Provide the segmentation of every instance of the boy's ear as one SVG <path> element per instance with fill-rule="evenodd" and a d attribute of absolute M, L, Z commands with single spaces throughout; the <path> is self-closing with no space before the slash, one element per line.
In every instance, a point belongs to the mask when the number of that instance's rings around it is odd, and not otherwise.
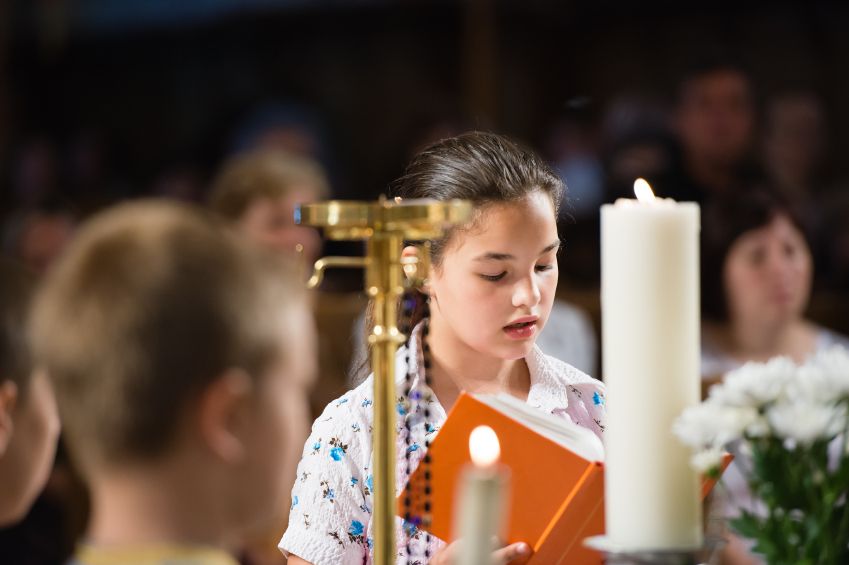
<path fill-rule="evenodd" d="M 14 424 L 12 415 L 18 400 L 18 386 L 12 381 L 7 379 L 0 383 L 0 458 L 4 455 L 7 448 L 11 440 L 14 430 Z"/>
<path fill-rule="evenodd" d="M 240 369 L 230 369 L 205 388 L 200 397 L 197 414 L 200 436 L 212 453 L 223 461 L 229 463 L 236 463 L 244 457 L 246 447 L 243 439 L 244 418 L 250 402 L 253 388 L 253 382 L 247 373 Z"/>

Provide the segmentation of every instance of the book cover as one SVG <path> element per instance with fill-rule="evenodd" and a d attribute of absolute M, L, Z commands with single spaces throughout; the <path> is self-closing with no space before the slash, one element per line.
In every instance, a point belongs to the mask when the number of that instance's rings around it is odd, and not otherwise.
<path fill-rule="evenodd" d="M 469 434 L 478 425 L 485 424 L 493 428 L 501 443 L 501 460 L 511 471 L 506 531 L 508 543 L 524 541 L 536 551 L 531 564 L 558 563 L 561 557 L 576 565 L 600 563 L 599 553 L 582 546 L 583 537 L 604 533 L 603 506 L 603 467 L 600 462 L 584 459 L 554 440 L 531 430 L 522 423 L 464 392 L 459 398 L 430 447 L 432 525 L 426 529 L 443 540 L 452 540 L 454 505 L 458 480 L 462 469 L 470 460 L 468 445 Z M 413 512 L 421 514 L 424 497 L 424 477 L 421 465 L 410 477 L 409 494 L 402 492 L 398 500 L 398 514 L 404 515 L 404 498 L 409 495 Z M 541 473 L 542 469 L 556 470 L 556 472 Z"/>

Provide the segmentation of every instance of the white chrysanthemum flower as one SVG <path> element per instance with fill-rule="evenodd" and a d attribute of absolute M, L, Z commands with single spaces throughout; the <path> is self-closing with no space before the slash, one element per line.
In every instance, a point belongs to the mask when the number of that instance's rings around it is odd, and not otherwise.
<path fill-rule="evenodd" d="M 817 440 L 826 439 L 830 440 L 844 429 L 846 424 L 846 413 L 845 406 L 832 406 L 816 403 L 800 401 L 776 403 L 767 410 L 767 417 L 777 437 L 792 441 L 806 446 Z"/>
<path fill-rule="evenodd" d="M 706 474 L 717 469 L 721 466 L 723 455 L 723 450 L 719 448 L 709 448 L 695 453 L 690 460 L 691 466 L 697 471 L 703 474 Z"/>
<path fill-rule="evenodd" d="M 758 408 L 784 397 L 788 383 L 794 379 L 798 368 L 790 359 L 783 357 L 771 359 L 766 363 L 748 363 L 737 369 L 728 373 L 723 383 L 711 388 L 709 401 L 732 406 L 746 406 Z"/>
<path fill-rule="evenodd" d="M 839 345 L 818 353 L 814 356 L 799 369 L 797 378 L 788 388 L 788 397 L 807 399 L 816 402 L 830 404 L 849 397 L 849 353 Z"/>
<path fill-rule="evenodd" d="M 726 406 L 713 402 L 707 402 L 687 409 L 676 421 L 673 427 L 673 431 L 683 443 L 695 448 L 713 447 L 718 448 L 743 437 L 751 426 L 758 430 L 760 415 L 755 408 L 742 406 Z"/>

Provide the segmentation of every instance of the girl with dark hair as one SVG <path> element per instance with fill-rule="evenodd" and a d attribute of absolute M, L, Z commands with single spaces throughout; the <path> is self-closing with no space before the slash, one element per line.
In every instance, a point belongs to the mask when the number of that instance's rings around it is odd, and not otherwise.
<path fill-rule="evenodd" d="M 461 392 L 510 394 L 537 408 L 584 426 L 601 436 L 604 424 L 604 385 L 564 363 L 542 353 L 534 342 L 550 313 L 558 278 L 556 256 L 560 243 L 555 221 L 564 185 L 536 155 L 500 135 L 475 132 L 440 141 L 417 154 L 395 186 L 395 194 L 403 198 L 466 199 L 476 206 L 472 221 L 431 242 L 432 266 L 423 294 L 409 308 L 411 337 L 395 358 L 398 392 L 416 391 L 408 404 L 402 395 L 398 404 L 396 495 L 405 487 L 407 474 L 424 460 L 427 448 Z M 305 448 L 293 491 L 289 527 L 280 543 L 291 564 L 312 563 L 316 565 L 371 562 L 372 528 L 372 375 L 359 386 L 330 404 L 316 422 Z M 455 548 L 397 518 L 396 533 L 399 563 L 453 563 Z M 530 555 L 528 544 L 516 543 L 495 551 L 494 561 L 504 563 Z M 407 256 L 417 253 L 412 245 L 403 251 Z"/>
<path fill-rule="evenodd" d="M 714 380 L 748 361 L 764 361 L 777 356 L 787 356 L 799 362 L 819 350 L 834 344 L 849 345 L 849 340 L 809 321 L 804 316 L 810 297 L 813 269 L 812 257 L 803 225 L 792 208 L 775 193 L 764 189 L 755 189 L 725 201 L 719 201 L 705 209 L 702 234 L 702 304 L 703 316 L 702 377 Z"/>

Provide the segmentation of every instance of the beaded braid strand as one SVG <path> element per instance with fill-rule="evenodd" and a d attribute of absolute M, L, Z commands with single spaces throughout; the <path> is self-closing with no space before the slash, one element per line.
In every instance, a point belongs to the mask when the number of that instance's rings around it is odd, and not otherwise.
<path fill-rule="evenodd" d="M 402 302 L 402 331 L 406 335 L 405 360 L 406 373 L 405 378 L 405 386 L 401 402 L 406 403 L 408 411 L 410 409 L 413 381 L 413 376 L 411 361 L 412 314 L 415 308 L 415 290 L 403 295 Z M 405 473 L 407 478 L 404 501 L 404 531 L 406 539 L 405 548 L 408 564 L 412 555 L 412 551 L 410 543 L 410 533 L 407 529 L 408 524 L 413 524 L 413 519 L 411 512 L 411 496 L 409 480 L 411 473 L 410 461 L 411 455 L 411 432 L 410 419 L 405 417 L 404 422 L 406 447 L 405 452 Z"/>
<path fill-rule="evenodd" d="M 430 440 L 427 436 L 427 429 L 430 418 L 430 409 L 429 405 L 433 398 L 431 384 L 431 355 L 429 343 L 430 306 L 430 296 L 425 293 L 423 308 L 423 324 L 421 336 L 423 359 L 425 394 L 422 399 L 424 403 L 423 413 L 425 430 L 424 445 L 425 452 L 422 463 L 424 471 L 425 484 L 424 489 L 424 510 L 423 525 L 429 529 L 431 522 L 431 496 L 432 492 L 431 469 Z M 430 554 L 431 535 L 426 531 L 425 538 L 425 559 L 429 562 Z"/>
<path fill-rule="evenodd" d="M 417 292 L 413 290 L 402 299 L 402 318 L 403 330 L 407 336 L 405 358 L 406 373 L 404 395 L 401 400 L 406 406 L 408 413 L 416 413 L 421 406 L 424 419 L 423 425 L 425 430 L 424 444 L 425 454 L 421 462 L 424 472 L 424 487 L 423 508 L 417 508 L 413 515 L 409 480 L 412 470 L 410 463 L 412 438 L 411 418 L 404 418 L 404 427 L 406 431 L 405 470 L 407 481 L 405 488 L 404 513 L 406 543 L 405 548 L 408 565 L 412 565 L 421 561 L 411 561 L 414 557 L 410 541 L 410 537 L 422 526 L 429 527 L 431 522 L 431 505 L 430 498 L 432 493 L 431 458 L 429 453 L 430 439 L 426 436 L 431 413 L 429 405 L 432 399 L 430 371 L 431 365 L 431 357 L 428 341 L 430 316 L 428 295 L 424 295 L 422 327 L 420 340 L 422 345 L 424 384 L 424 393 L 420 390 L 413 390 L 416 366 L 411 356 L 416 354 L 411 348 L 411 338 L 414 328 L 412 324 L 412 316 L 415 309 Z M 430 560 L 431 535 L 425 530 L 425 562 Z M 414 407 L 412 400 L 417 401 Z"/>

